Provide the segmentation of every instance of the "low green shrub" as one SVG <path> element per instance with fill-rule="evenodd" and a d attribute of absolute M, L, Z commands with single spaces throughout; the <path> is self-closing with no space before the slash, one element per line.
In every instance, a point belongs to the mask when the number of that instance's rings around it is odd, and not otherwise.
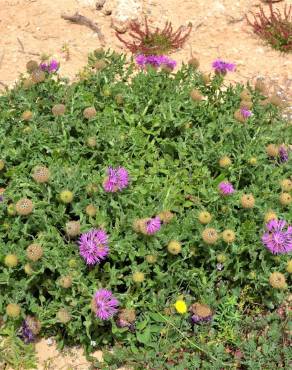
<path fill-rule="evenodd" d="M 289 258 L 285 253 L 275 257 L 261 242 L 266 223 L 274 217 L 291 221 L 291 161 L 286 159 L 291 141 L 291 126 L 282 117 L 278 106 L 250 86 L 225 86 L 223 74 L 216 74 L 211 79 L 190 66 L 184 65 L 175 73 L 150 67 L 139 71 L 123 55 L 99 50 L 89 56 L 89 64 L 80 74 L 80 80 L 71 84 L 56 74 L 46 74 L 45 81 L 33 81 L 23 77 L 15 88 L 0 97 L 1 169 L 0 184 L 2 188 L 0 254 L 0 311 L 5 323 L 19 329 L 25 317 L 35 317 L 34 325 L 41 330 L 40 335 L 55 335 L 61 343 L 81 343 L 90 350 L 95 345 L 117 343 L 130 346 L 135 351 L 144 346 L 154 352 L 158 342 L 170 326 L 174 343 L 176 337 L 184 339 L 184 346 L 196 343 L 194 333 L 202 339 L 211 328 L 219 340 L 236 344 L 234 330 L 246 312 L 273 309 L 285 296 L 290 273 L 286 269 Z M 79 236 L 93 229 L 103 229 L 108 235 L 109 254 L 96 264 L 89 267 L 79 253 Z M 100 289 L 108 289 L 119 302 L 119 313 L 110 320 L 101 320 L 92 312 L 97 310 L 92 296 Z M 108 167 L 127 169 L 130 182 L 120 191 L 104 191 Z M 272 272 L 281 273 L 285 283 L 271 286 L 269 281 Z M 148 219 L 159 221 L 158 231 L 149 236 Z M 203 353 L 213 351 L 213 359 L 219 349 L 205 348 L 205 340 L 199 340 Z M 205 323 L 193 325 L 190 320 L 191 313 Z M 211 317 L 202 313 L 205 306 L 210 307 Z M 106 247 L 101 243 L 100 247 L 104 253 Z M 228 356 L 223 354 L 220 358 L 225 361 Z M 191 306 L 198 301 L 202 306 Z"/>

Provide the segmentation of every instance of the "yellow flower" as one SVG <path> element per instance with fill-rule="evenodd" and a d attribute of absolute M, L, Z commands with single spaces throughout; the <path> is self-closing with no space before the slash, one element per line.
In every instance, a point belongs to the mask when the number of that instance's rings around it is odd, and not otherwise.
<path fill-rule="evenodd" d="M 181 300 L 177 300 L 174 305 L 177 312 L 181 314 L 185 314 L 187 311 L 187 306 L 185 302 L 186 301 Z"/>

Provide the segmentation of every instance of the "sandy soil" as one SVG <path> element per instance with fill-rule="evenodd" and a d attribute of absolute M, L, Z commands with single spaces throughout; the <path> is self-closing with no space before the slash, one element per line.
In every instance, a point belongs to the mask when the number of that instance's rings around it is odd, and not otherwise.
<path fill-rule="evenodd" d="M 191 20 L 193 27 L 193 31 L 184 48 L 173 54 L 174 58 L 180 62 L 189 60 L 192 51 L 194 56 L 199 57 L 201 64 L 201 70 L 208 71 L 213 60 L 218 57 L 235 62 L 238 67 L 236 73 L 228 75 L 230 79 L 243 82 L 256 76 L 268 76 L 282 79 L 292 74 L 292 56 L 279 53 L 267 46 L 253 34 L 243 16 L 250 10 L 256 11 L 262 2 L 259 0 L 144 0 L 144 12 L 155 25 L 162 26 L 166 20 L 171 20 L 175 27 L 188 24 Z M 44 53 L 57 57 L 61 62 L 61 73 L 73 78 L 86 62 L 88 52 L 100 47 L 100 42 L 96 34 L 87 27 L 68 23 L 59 16 L 63 12 L 71 14 L 78 10 L 82 14 L 96 21 L 100 26 L 106 42 L 106 46 L 119 51 L 126 51 L 116 37 L 111 25 L 110 17 L 103 14 L 92 7 L 81 6 L 77 0 L 1 0 L 0 19 L 0 83 L 10 85 L 17 79 L 20 72 L 24 72 L 26 62 Z M 284 0 L 275 6 L 282 8 L 284 3 L 292 5 L 292 0 Z M 65 60 L 64 48 L 68 51 L 69 59 Z"/>
<path fill-rule="evenodd" d="M 173 58 L 180 62 L 188 60 L 192 54 L 200 59 L 201 71 L 209 71 L 212 61 L 218 57 L 237 63 L 237 72 L 229 75 L 230 81 L 236 81 L 245 82 L 257 76 L 268 76 L 284 85 L 283 81 L 292 76 L 292 56 L 282 54 L 265 45 L 261 40 L 254 36 L 243 16 L 250 10 L 256 11 L 261 3 L 259 0 L 144 0 L 144 13 L 155 26 L 163 26 L 166 20 L 171 20 L 175 27 L 193 22 L 193 31 L 184 48 L 173 54 Z M 116 37 L 111 25 L 110 17 L 105 15 L 91 7 L 82 7 L 77 0 L 1 0 L 0 15 L 0 84 L 11 85 L 25 69 L 26 62 L 31 59 L 37 59 L 44 53 L 51 55 L 61 61 L 60 73 L 73 78 L 86 62 L 88 53 L 101 46 L 97 35 L 86 27 L 68 23 L 59 17 L 62 12 L 72 14 L 77 10 L 82 14 L 96 21 L 100 26 L 106 42 L 106 46 L 119 51 L 126 51 Z M 39 363 L 38 370 L 51 369 L 57 370 L 66 369 L 82 370 L 89 369 L 89 364 L 78 347 L 60 354 L 54 344 L 48 345 L 47 340 L 41 340 L 36 346 Z M 275 5 L 282 8 L 284 3 L 292 5 L 292 0 L 287 0 Z M 100 359 L 102 354 L 98 351 L 93 355 Z"/>

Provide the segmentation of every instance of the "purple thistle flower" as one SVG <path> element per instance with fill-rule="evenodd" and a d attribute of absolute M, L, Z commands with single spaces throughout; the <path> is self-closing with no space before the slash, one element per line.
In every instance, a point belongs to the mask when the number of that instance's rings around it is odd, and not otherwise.
<path fill-rule="evenodd" d="M 236 67 L 234 63 L 232 63 L 226 62 L 220 59 L 216 59 L 212 64 L 212 66 L 215 71 L 215 73 L 224 74 L 228 73 L 226 72 L 229 71 L 234 71 Z"/>
<path fill-rule="evenodd" d="M 220 191 L 221 195 L 226 196 L 233 194 L 235 191 L 232 184 L 230 182 L 224 181 L 218 185 L 219 193 Z"/>
<path fill-rule="evenodd" d="M 4 200 L 4 196 L 0 195 L 0 202 L 3 202 Z"/>
<path fill-rule="evenodd" d="M 250 117 L 252 114 L 253 113 L 249 110 L 245 108 L 241 108 L 240 110 L 242 117 L 246 119 Z"/>
<path fill-rule="evenodd" d="M 195 314 L 191 316 L 191 320 L 193 324 L 198 324 L 204 322 L 210 322 L 212 319 L 212 315 L 206 317 L 202 317 L 198 315 L 195 315 Z"/>
<path fill-rule="evenodd" d="M 146 222 L 146 231 L 148 235 L 152 235 L 159 231 L 161 227 L 161 221 L 159 217 L 154 217 L 156 218 L 152 218 Z"/>
<path fill-rule="evenodd" d="M 266 225 L 267 232 L 262 236 L 262 241 L 266 248 L 270 250 L 274 254 L 284 254 L 290 252 L 292 249 L 292 226 L 286 226 L 287 224 L 285 220 L 270 220 Z"/>
<path fill-rule="evenodd" d="M 106 179 L 103 184 L 103 187 L 106 192 L 117 192 L 119 189 L 120 191 L 128 186 L 129 180 L 128 171 L 123 167 L 119 167 L 115 169 L 110 167 L 109 169 L 108 167 L 107 173 L 108 177 Z"/>
<path fill-rule="evenodd" d="M 100 289 L 94 294 L 93 301 L 93 305 L 94 311 L 97 317 L 102 320 L 107 320 L 109 319 L 117 313 L 117 308 L 119 305 L 119 301 L 115 298 L 110 290 L 104 289 Z"/>
<path fill-rule="evenodd" d="M 108 237 L 106 233 L 103 229 L 93 229 L 88 232 L 81 235 L 78 243 L 79 245 L 79 250 L 80 254 L 85 261 L 87 265 L 93 265 L 98 264 L 108 256 L 109 252 L 108 241 Z"/>
<path fill-rule="evenodd" d="M 59 62 L 53 59 L 48 63 L 44 63 L 44 62 L 39 65 L 41 66 L 39 66 L 41 70 L 47 72 L 52 73 L 56 72 L 59 68 Z"/>
<path fill-rule="evenodd" d="M 20 336 L 26 344 L 33 342 L 35 340 L 35 336 L 30 328 L 30 327 L 27 321 L 25 319 L 22 323 L 20 331 Z"/>
<path fill-rule="evenodd" d="M 176 61 L 167 57 L 168 56 L 160 55 L 148 55 L 146 56 L 142 54 L 139 55 L 137 55 L 135 59 L 137 64 L 141 67 L 145 67 L 146 65 L 150 65 L 157 68 L 161 66 L 165 66 L 173 70 L 176 66 Z"/>
<path fill-rule="evenodd" d="M 279 148 L 279 154 L 280 162 L 282 163 L 287 162 L 289 158 L 289 154 L 287 148 L 286 150 L 285 146 L 281 145 Z"/>

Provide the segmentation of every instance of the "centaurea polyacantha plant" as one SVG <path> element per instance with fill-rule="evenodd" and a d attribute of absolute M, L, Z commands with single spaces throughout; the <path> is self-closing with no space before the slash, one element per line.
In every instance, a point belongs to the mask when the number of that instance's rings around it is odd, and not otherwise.
<path fill-rule="evenodd" d="M 291 156 L 289 152 L 289 127 L 277 107 L 271 103 L 261 105 L 265 97 L 251 86 L 224 86 L 225 73 L 236 73 L 234 61 L 217 60 L 213 65 L 214 74 L 206 80 L 201 72 L 186 63 L 175 73 L 169 74 L 158 68 L 136 68 L 135 60 L 128 62 L 125 56 L 109 51 L 98 50 L 89 57 L 89 64 L 82 73 L 82 80 L 70 85 L 56 73 L 41 73 L 37 83 L 29 84 L 22 79 L 13 90 L 0 97 L 0 135 L 6 139 L 1 143 L 0 174 L 1 202 L 0 264 L 1 288 L 0 313 L 6 323 L 19 329 L 24 341 L 33 341 L 31 321 L 22 318 L 33 317 L 40 321 L 38 336 L 54 335 L 64 342 L 79 342 L 90 348 L 92 341 L 97 344 L 117 342 L 136 346 L 140 340 L 146 348 L 158 340 L 167 320 L 188 336 L 191 330 L 198 330 L 200 336 L 205 325 L 211 326 L 216 341 L 217 326 L 213 325 L 217 307 L 226 291 L 239 291 L 250 285 L 256 308 L 276 306 L 285 292 L 268 283 L 271 273 L 283 274 L 289 284 L 288 262 L 291 245 Z M 240 109 L 252 110 L 252 115 L 245 111 L 245 122 L 238 121 L 233 113 Z M 29 62 L 29 73 L 39 69 L 39 63 Z M 126 311 L 134 313 L 130 321 L 122 319 Z M 62 105 L 62 114 L 56 114 L 54 107 Z M 255 308 L 249 303 L 245 303 L 246 312 Z M 90 117 L 83 112 L 89 107 L 93 110 Z M 192 90 L 203 99 L 192 99 Z M 94 145 L 88 145 L 88 138 L 94 138 Z M 178 340 L 173 333 L 170 340 Z M 157 56 L 159 62 L 167 60 Z"/>

